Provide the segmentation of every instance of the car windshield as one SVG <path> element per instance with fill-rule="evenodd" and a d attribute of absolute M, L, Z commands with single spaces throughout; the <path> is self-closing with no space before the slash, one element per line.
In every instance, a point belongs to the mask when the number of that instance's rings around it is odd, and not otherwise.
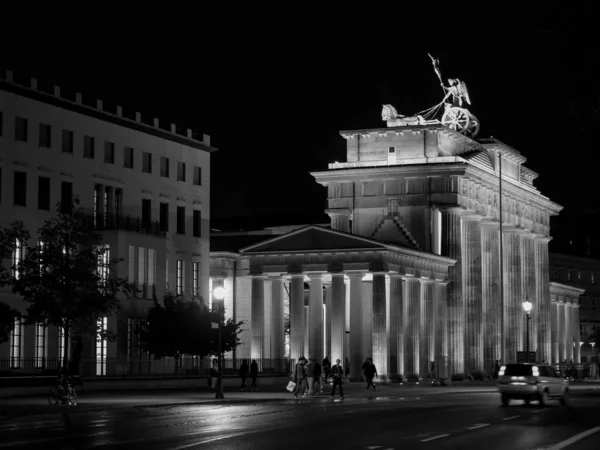
<path fill-rule="evenodd" d="M 533 367 L 529 365 L 517 364 L 507 364 L 504 374 L 507 376 L 530 376 L 532 373 L 531 367 Z"/>

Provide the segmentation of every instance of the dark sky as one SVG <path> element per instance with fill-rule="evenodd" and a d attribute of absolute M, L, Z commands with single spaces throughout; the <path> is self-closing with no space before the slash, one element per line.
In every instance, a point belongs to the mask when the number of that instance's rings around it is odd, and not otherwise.
<path fill-rule="evenodd" d="M 447 3 L 437 13 L 433 3 L 424 11 L 379 8 L 374 10 L 352 9 L 334 10 L 251 6 L 222 9 L 156 10 L 107 12 L 39 11 L 33 17 L 2 24 L 2 66 L 81 91 L 87 95 L 212 135 L 212 144 L 220 149 L 212 158 L 212 216 L 221 227 L 241 226 L 251 218 L 264 218 L 264 224 L 289 221 L 299 223 L 325 221 L 325 190 L 314 182 L 308 171 L 326 169 L 327 163 L 345 159 L 345 140 L 338 135 L 339 130 L 385 126 L 380 117 L 381 103 L 391 103 L 406 116 L 434 105 L 441 100 L 441 90 L 426 52 L 439 56 L 444 77 L 459 77 L 467 83 L 473 104 L 472 110 L 482 123 L 479 137 L 494 136 L 522 152 L 528 159 L 526 165 L 541 175 L 535 184 L 543 193 L 570 210 L 598 208 L 596 154 L 600 104 L 597 6 L 569 9 L 569 3 L 531 2 L 486 4 L 475 8 L 463 2 Z"/>

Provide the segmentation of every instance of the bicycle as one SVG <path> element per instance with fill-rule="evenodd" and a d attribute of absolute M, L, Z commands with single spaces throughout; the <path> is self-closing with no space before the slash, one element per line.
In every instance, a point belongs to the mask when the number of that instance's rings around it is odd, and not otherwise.
<path fill-rule="evenodd" d="M 51 388 L 48 394 L 48 401 L 51 406 L 62 406 L 60 405 L 77 406 L 77 394 L 75 390 L 72 386 L 70 382 L 67 382 L 67 386 L 66 391 L 64 386 L 60 383 L 57 384 L 57 386 Z"/>

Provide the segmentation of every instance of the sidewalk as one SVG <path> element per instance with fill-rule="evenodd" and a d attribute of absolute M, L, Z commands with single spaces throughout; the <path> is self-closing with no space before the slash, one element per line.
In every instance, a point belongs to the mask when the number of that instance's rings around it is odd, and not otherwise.
<path fill-rule="evenodd" d="M 214 393 L 210 393 L 206 386 L 201 386 L 179 390 L 172 389 L 128 391 L 78 392 L 79 402 L 78 407 L 49 407 L 46 396 L 0 398 L 0 417 L 13 417 L 27 415 L 52 414 L 63 411 L 77 413 L 102 409 L 146 407 L 173 405 L 212 403 L 238 403 L 280 401 L 284 400 L 306 402 L 329 398 L 330 386 L 325 386 L 324 393 L 309 397 L 295 399 L 292 394 L 285 389 L 285 385 L 260 386 L 257 392 L 242 392 L 232 387 L 226 387 L 224 391 L 225 399 L 216 399 Z M 346 399 L 359 398 L 398 398 L 420 396 L 431 396 L 451 394 L 497 393 L 495 381 L 458 382 L 446 387 L 411 384 L 389 384 L 377 385 L 377 392 L 371 391 L 365 392 L 363 382 L 344 382 L 344 391 Z M 573 391 L 600 391 L 600 382 L 582 382 L 570 384 Z"/>

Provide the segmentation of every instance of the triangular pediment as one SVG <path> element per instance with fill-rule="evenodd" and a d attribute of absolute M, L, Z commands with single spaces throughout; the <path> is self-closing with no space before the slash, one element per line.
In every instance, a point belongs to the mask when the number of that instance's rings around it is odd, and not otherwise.
<path fill-rule="evenodd" d="M 383 250 L 388 248 L 385 245 L 373 240 L 321 227 L 315 225 L 311 225 L 241 249 L 239 251 L 246 254 L 253 253 L 284 252 L 303 252 L 320 251 L 349 250 Z"/>

